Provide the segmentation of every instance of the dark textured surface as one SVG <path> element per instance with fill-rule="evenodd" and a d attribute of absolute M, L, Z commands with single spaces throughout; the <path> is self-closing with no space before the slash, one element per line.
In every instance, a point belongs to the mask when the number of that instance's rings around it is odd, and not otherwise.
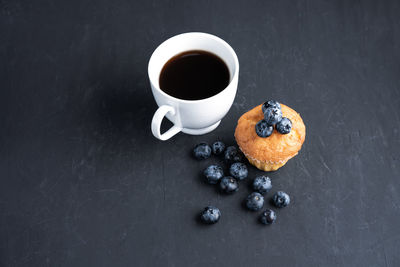
<path fill-rule="evenodd" d="M 400 218 L 400 1 L 245 1 L 94 1 L 40 1 L 0 0 L 0 266 L 345 266 L 400 266 Z M 238 94 L 232 109 L 215 131 L 205 136 L 191 136 L 180 134 L 166 142 L 157 141 L 150 133 L 150 121 L 156 106 L 150 91 L 147 75 L 147 62 L 152 51 L 166 38 L 187 31 L 202 31 L 216 34 L 229 42 L 238 54 L 241 68 Z M 238 117 L 245 111 L 269 98 L 280 100 L 300 112 L 307 126 L 307 137 L 301 153 L 280 170 L 269 174 L 274 186 L 267 199 L 277 190 L 288 191 L 292 201 L 289 207 L 277 211 L 277 223 L 266 227 L 257 223 L 258 212 L 252 213 L 243 208 L 242 201 L 249 193 L 248 182 L 240 184 L 240 191 L 228 197 L 218 194 L 215 187 L 205 184 L 199 174 L 214 159 L 199 163 L 190 157 L 191 147 L 201 141 L 211 142 L 220 138 L 228 144 L 234 143 L 233 133 Z M 220 223 L 209 227 L 199 224 L 195 216 L 208 204 L 220 207 L 222 214 Z M 250 167 L 250 179 L 262 173 Z"/>

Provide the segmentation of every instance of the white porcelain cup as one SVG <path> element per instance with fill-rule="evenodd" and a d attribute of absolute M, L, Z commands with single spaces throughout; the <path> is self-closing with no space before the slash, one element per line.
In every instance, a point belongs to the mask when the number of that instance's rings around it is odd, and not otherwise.
<path fill-rule="evenodd" d="M 153 117 L 151 125 L 152 132 L 155 137 L 161 140 L 166 140 L 170 138 L 181 131 L 188 134 L 199 135 L 213 131 L 219 125 L 221 120 L 227 113 L 232 105 L 237 91 L 239 71 L 239 62 L 236 54 L 230 45 L 223 40 L 213 35 L 199 32 L 190 32 L 177 35 L 165 41 L 155 49 L 149 61 L 148 68 L 148 73 L 152 91 L 156 102 L 159 107 Z M 230 76 L 230 80 L 229 84 L 224 90 L 213 96 L 205 99 L 197 100 L 189 100 L 179 99 L 167 94 L 160 89 L 159 80 L 161 71 L 166 62 L 174 56 L 182 52 L 190 50 L 201 50 L 210 52 L 218 56 L 225 62 L 229 70 Z M 165 116 L 175 125 L 164 133 L 160 133 L 161 122 Z"/>

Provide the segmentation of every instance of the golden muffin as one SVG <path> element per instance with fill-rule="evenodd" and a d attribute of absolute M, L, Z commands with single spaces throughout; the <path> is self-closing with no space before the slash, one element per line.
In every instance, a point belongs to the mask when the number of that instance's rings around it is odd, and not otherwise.
<path fill-rule="evenodd" d="M 242 115 L 239 120 L 235 132 L 235 138 L 239 147 L 251 164 L 264 171 L 274 171 L 285 165 L 288 160 L 297 155 L 305 139 L 306 131 L 305 126 L 301 117 L 296 111 L 281 103 L 282 116 L 290 119 L 292 123 L 292 128 L 289 134 L 281 134 L 274 129 L 272 134 L 268 137 L 263 138 L 258 136 L 255 130 L 255 125 L 264 118 L 261 105 L 256 107 Z"/>

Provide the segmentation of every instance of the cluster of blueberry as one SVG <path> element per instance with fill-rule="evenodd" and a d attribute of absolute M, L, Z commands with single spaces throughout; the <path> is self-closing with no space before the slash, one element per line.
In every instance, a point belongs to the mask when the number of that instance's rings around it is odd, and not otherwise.
<path fill-rule="evenodd" d="M 242 162 L 245 158 L 243 154 L 234 146 L 230 146 L 225 149 L 225 145 L 222 141 L 217 141 L 212 144 L 212 147 L 205 143 L 201 143 L 195 146 L 193 153 L 196 158 L 200 160 L 209 158 L 211 154 L 218 155 L 223 154 L 225 162 L 230 164 L 229 171 L 230 176 L 224 176 L 223 168 L 217 164 L 213 164 L 207 167 L 204 171 L 204 175 L 208 183 L 214 185 L 219 183 L 219 188 L 221 192 L 231 194 L 239 190 L 239 182 L 247 178 L 248 174 L 247 166 Z M 255 211 L 261 210 L 264 204 L 264 194 L 268 193 L 272 188 L 272 184 L 270 178 L 266 176 L 260 176 L 255 178 L 252 185 L 255 192 L 251 193 L 245 200 L 246 207 L 250 210 Z M 220 210 L 217 207 L 209 206 L 204 208 L 200 216 L 201 220 L 205 223 L 210 224 L 217 223 L 221 216 Z M 282 191 L 277 191 L 272 198 L 272 203 L 278 208 L 286 207 L 290 203 L 290 199 L 289 195 Z M 272 224 L 276 219 L 276 215 L 274 211 L 270 209 L 266 209 L 260 216 L 260 222 L 264 224 Z"/>
<path fill-rule="evenodd" d="M 263 137 L 269 137 L 272 133 L 275 127 L 278 132 L 282 134 L 286 134 L 290 133 L 292 126 L 291 120 L 285 117 L 282 117 L 281 105 L 277 101 L 269 100 L 262 105 L 262 111 L 264 115 L 264 119 L 260 120 L 255 126 L 255 129 L 258 136 Z"/>

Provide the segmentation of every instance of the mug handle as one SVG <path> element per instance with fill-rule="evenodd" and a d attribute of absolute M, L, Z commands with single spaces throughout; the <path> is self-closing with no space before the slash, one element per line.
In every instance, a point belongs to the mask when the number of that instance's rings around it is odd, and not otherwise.
<path fill-rule="evenodd" d="M 173 115 L 175 114 L 175 110 L 172 106 L 164 105 L 163 105 L 158 108 L 153 117 L 151 125 L 151 129 L 154 136 L 159 139 L 163 141 L 170 139 L 172 137 L 181 131 L 183 129 L 180 127 L 175 125 L 169 129 L 169 130 L 162 134 L 160 132 L 161 123 L 166 114 L 169 112 Z"/>

